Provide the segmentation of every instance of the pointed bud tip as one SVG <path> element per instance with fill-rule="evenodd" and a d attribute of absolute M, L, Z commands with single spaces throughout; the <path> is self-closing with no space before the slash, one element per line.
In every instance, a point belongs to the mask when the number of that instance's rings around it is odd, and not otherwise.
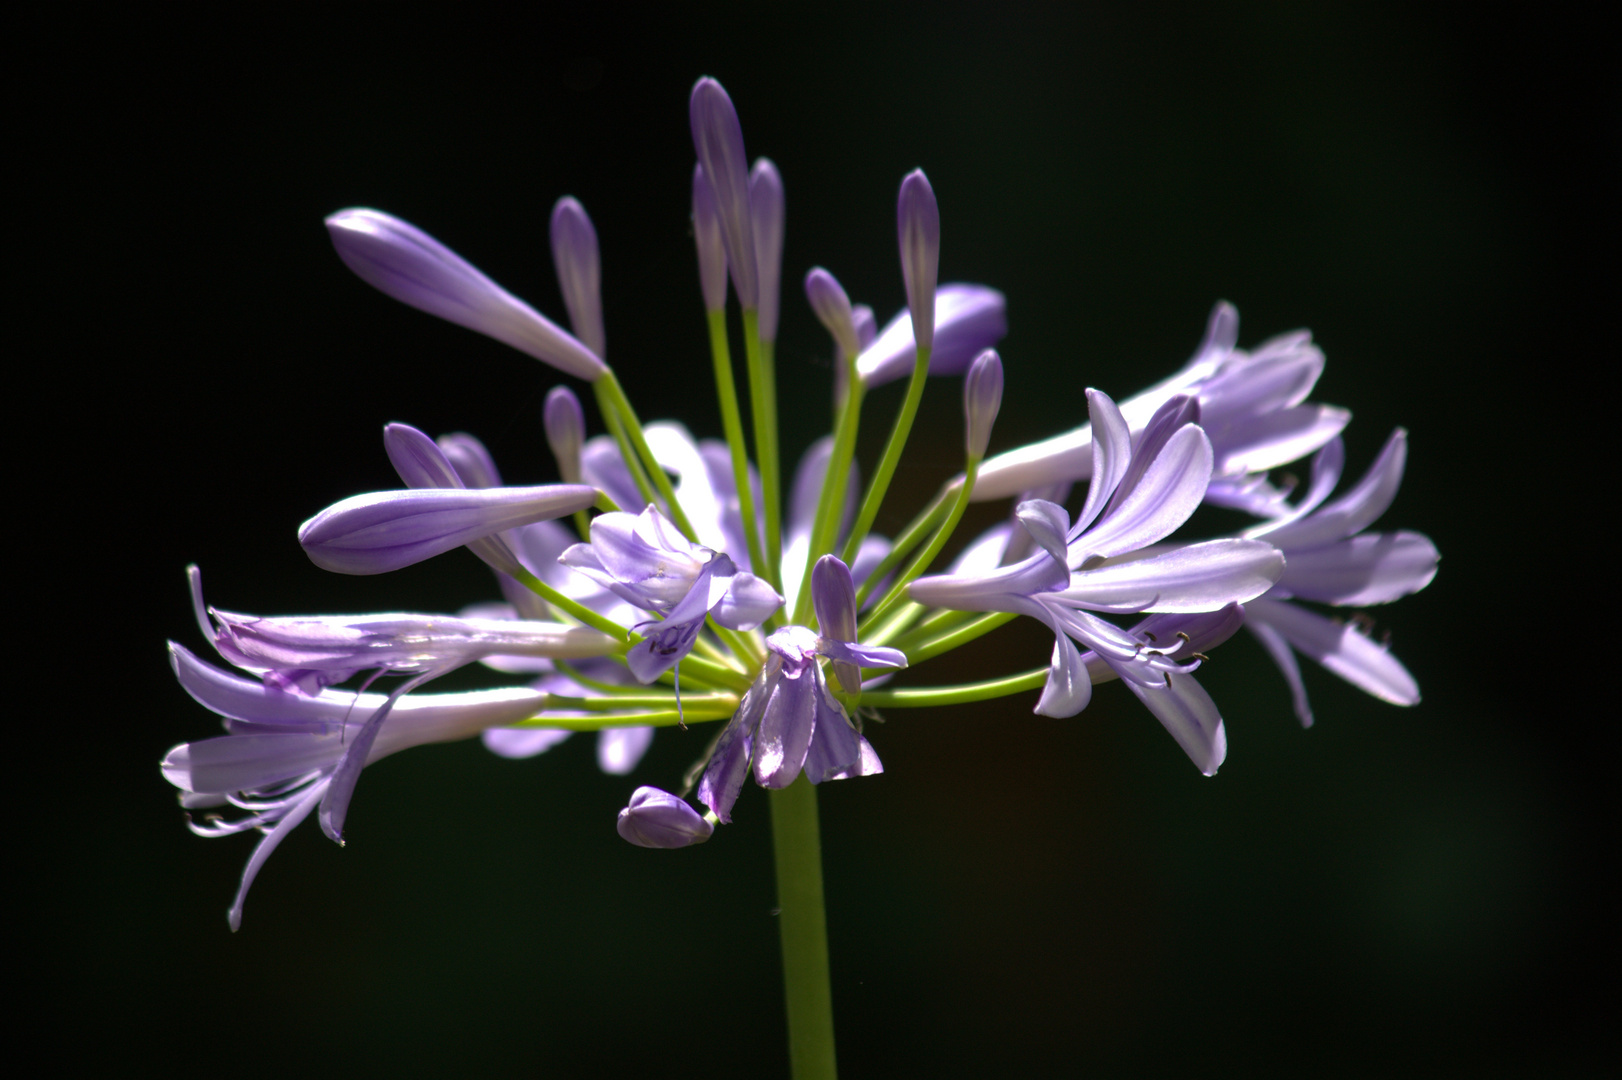
<path fill-rule="evenodd" d="M 977 460 L 985 455 L 994 422 L 999 411 L 1004 382 L 1002 364 L 998 353 L 992 349 L 986 349 L 974 360 L 965 378 L 964 395 L 967 435 L 967 454 Z"/>

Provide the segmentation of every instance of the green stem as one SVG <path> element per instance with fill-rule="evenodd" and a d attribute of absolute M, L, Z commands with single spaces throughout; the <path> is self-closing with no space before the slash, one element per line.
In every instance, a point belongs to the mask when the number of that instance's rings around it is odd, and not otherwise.
<path fill-rule="evenodd" d="M 831 551 L 834 545 L 848 487 L 847 479 L 854 453 L 864 388 L 855 372 L 854 357 L 841 361 L 848 365 L 849 375 L 845 397 L 836 426 L 836 432 L 815 514 L 805 567 L 791 622 L 803 625 L 811 608 L 811 573 L 817 559 L 824 553 Z"/>
<path fill-rule="evenodd" d="M 995 629 L 1018 617 L 1015 613 L 999 612 L 983 615 L 949 632 L 920 644 L 914 649 L 906 650 L 910 664 L 916 664 L 944 652 L 950 651 Z"/>
<path fill-rule="evenodd" d="M 600 411 L 630 475 L 645 505 L 658 502 L 655 491 L 632 446 L 619 413 L 604 387 L 605 378 L 593 384 Z"/>
<path fill-rule="evenodd" d="M 922 574 L 942 549 L 960 521 L 969 503 L 980 462 L 978 458 L 971 458 L 968 462 L 966 477 L 960 488 L 947 520 L 939 527 L 928 545 L 893 584 L 868 617 L 868 621 L 876 621 L 903 599 L 907 584 Z"/>
<path fill-rule="evenodd" d="M 623 424 L 624 434 L 628 439 L 666 503 L 670 518 L 689 540 L 696 541 L 696 534 L 677 499 L 669 478 L 654 456 L 645 439 L 640 421 L 612 371 L 608 371 L 591 385 L 599 397 L 599 407 L 606 412 L 611 409 L 617 412 Z"/>
<path fill-rule="evenodd" d="M 626 629 L 551 587 L 526 570 L 521 568 L 516 580 L 543 598 L 550 604 L 581 622 L 598 630 L 621 642 L 630 642 L 632 637 Z"/>
<path fill-rule="evenodd" d="M 767 566 L 762 549 L 752 486 L 749 480 L 747 449 L 745 444 L 725 322 L 725 310 L 708 312 L 708 323 L 714 371 L 725 436 L 730 450 L 734 478 L 752 568 Z"/>
<path fill-rule="evenodd" d="M 791 1067 L 793 1080 L 831 1080 L 837 1076 L 816 791 L 802 775 L 787 788 L 771 791 L 770 798 Z"/>
<path fill-rule="evenodd" d="M 883 455 L 866 494 L 856 524 L 847 540 L 842 557 L 847 564 L 852 563 L 880 508 L 912 427 L 927 379 L 931 350 L 920 348 L 904 402 L 898 414 Z"/>
<path fill-rule="evenodd" d="M 894 542 L 891 549 L 857 591 L 857 603 L 859 609 L 878 585 L 923 539 L 949 511 L 952 504 L 948 497 L 950 489 L 943 489 L 933 502 L 910 523 Z"/>
<path fill-rule="evenodd" d="M 612 727 L 639 726 L 678 726 L 683 724 L 706 723 L 730 719 L 734 713 L 684 707 L 680 712 L 674 709 L 633 713 L 606 713 L 599 716 L 550 717 L 544 714 L 506 726 L 516 728 L 539 728 L 580 732 L 596 731 Z"/>
<path fill-rule="evenodd" d="M 757 465 L 761 474 L 766 530 L 764 576 L 780 593 L 781 577 L 780 465 L 779 460 L 773 346 L 760 340 L 757 311 L 746 308 L 742 313 Z"/>
<path fill-rule="evenodd" d="M 925 707 L 969 703 L 1008 695 L 1043 687 L 1051 669 L 1045 666 L 1012 676 L 975 683 L 935 687 L 864 691 L 862 704 L 877 707 Z"/>

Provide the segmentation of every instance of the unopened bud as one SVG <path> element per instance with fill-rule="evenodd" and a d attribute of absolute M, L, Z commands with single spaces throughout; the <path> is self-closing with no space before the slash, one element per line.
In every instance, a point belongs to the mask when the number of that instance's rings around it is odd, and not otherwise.
<path fill-rule="evenodd" d="M 617 823 L 618 833 L 629 842 L 646 848 L 673 849 L 705 842 L 713 834 L 713 825 L 683 800 L 658 788 L 643 785 L 634 792 L 628 806 L 620 811 Z"/>
<path fill-rule="evenodd" d="M 549 392 L 543 407 L 543 423 L 548 443 L 557 462 L 560 476 L 565 483 L 579 483 L 581 479 L 581 456 L 585 433 L 585 422 L 581 404 L 573 392 L 566 386 L 558 386 Z"/>
<path fill-rule="evenodd" d="M 1004 382 L 1002 366 L 998 352 L 988 348 L 974 360 L 965 376 L 964 389 L 967 454 L 971 459 L 978 460 L 984 457 L 994 422 L 999 411 Z"/>

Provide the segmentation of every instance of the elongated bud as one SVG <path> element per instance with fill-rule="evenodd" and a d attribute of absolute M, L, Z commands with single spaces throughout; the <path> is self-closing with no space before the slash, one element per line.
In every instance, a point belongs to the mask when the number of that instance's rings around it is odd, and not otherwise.
<path fill-rule="evenodd" d="M 550 241 L 554 265 L 574 334 L 600 358 L 606 357 L 606 340 L 601 301 L 601 267 L 597 234 L 583 206 L 573 197 L 565 196 L 555 204 L 550 223 Z"/>
<path fill-rule="evenodd" d="M 697 157 L 713 190 L 733 283 L 741 305 L 746 310 L 758 310 L 758 286 L 756 256 L 750 209 L 748 167 L 741 128 L 736 111 L 728 95 L 716 80 L 706 77 L 695 83 L 690 100 L 690 124 Z"/>
<path fill-rule="evenodd" d="M 587 346 L 505 291 L 447 247 L 407 222 L 376 210 L 353 207 L 328 216 L 325 223 L 340 258 L 364 281 L 399 301 L 488 336 L 528 354 L 568 374 L 593 382 L 608 370 Z"/>
<path fill-rule="evenodd" d="M 961 374 L 980 352 L 995 345 L 1007 332 L 1006 303 L 1003 293 L 985 286 L 966 284 L 947 284 L 936 289 L 934 345 L 929 368 L 931 375 Z M 917 352 L 910 312 L 903 310 L 864 349 L 857 366 L 864 385 L 870 388 L 911 374 Z"/>
<path fill-rule="evenodd" d="M 812 598 L 822 637 L 842 642 L 855 642 L 857 629 L 855 589 L 849 567 L 834 555 L 826 555 L 819 559 L 812 571 Z M 830 665 L 841 687 L 848 693 L 858 693 L 861 689 L 860 667 L 849 661 L 833 660 Z"/>
<path fill-rule="evenodd" d="M 902 268 L 914 337 L 920 349 L 933 349 L 935 321 L 935 293 L 938 276 L 940 241 L 940 226 L 938 206 L 934 193 L 922 170 L 918 169 L 907 175 L 902 182 L 897 205 L 897 226 Z"/>
<path fill-rule="evenodd" d="M 966 440 L 968 457 L 977 461 L 985 455 L 993 425 L 999 410 L 1004 381 L 1001 360 L 995 349 L 986 349 L 971 365 L 964 382 L 964 401 L 967 433 Z"/>
<path fill-rule="evenodd" d="M 502 487 L 499 472 L 490 453 L 481 441 L 468 433 L 452 433 L 439 437 L 435 442 L 450 462 L 465 487 L 475 489 Z"/>
<path fill-rule="evenodd" d="M 683 800 L 658 788 L 644 785 L 635 791 L 628 806 L 621 810 L 617 822 L 617 831 L 626 840 L 641 847 L 660 849 L 674 849 L 705 842 L 713 834 L 713 825 Z"/>
<path fill-rule="evenodd" d="M 721 311 L 725 305 L 727 274 L 727 256 L 713 190 L 705 174 L 703 166 L 699 164 L 694 167 L 692 194 L 694 235 L 698 258 L 702 294 L 707 312 Z"/>
<path fill-rule="evenodd" d="M 581 404 L 573 392 L 566 386 L 558 386 L 549 392 L 543 407 L 543 422 L 547 440 L 557 462 L 560 476 L 566 484 L 580 483 L 582 474 L 582 448 L 585 437 L 585 422 Z"/>
<path fill-rule="evenodd" d="M 834 339 L 843 362 L 859 353 L 859 344 L 852 306 L 845 291 L 832 274 L 819 266 L 809 271 L 803 283 L 808 301 L 819 320 Z"/>
<path fill-rule="evenodd" d="M 785 210 L 784 191 L 780 175 L 774 163 L 763 157 L 756 160 L 749 177 L 749 193 L 757 263 L 758 295 L 758 333 L 763 341 L 774 342 L 779 324 L 782 258 L 785 226 Z"/>
<path fill-rule="evenodd" d="M 402 423 L 391 423 L 384 427 L 385 450 L 401 481 L 411 488 L 464 488 L 465 484 L 444 452 L 433 440 L 420 430 Z"/>
<path fill-rule="evenodd" d="M 369 493 L 344 499 L 302 524 L 298 537 L 307 554 L 319 567 L 339 573 L 366 575 L 392 571 L 512 528 L 561 517 L 591 506 L 598 496 L 595 488 L 582 485 L 546 485 L 478 490 L 427 488 Z M 518 577 L 525 571 L 514 562 L 496 568 Z"/>
<path fill-rule="evenodd" d="M 853 322 L 855 326 L 859 348 L 863 351 L 873 344 L 877 336 L 878 329 L 874 310 L 867 304 L 857 304 L 852 307 Z"/>

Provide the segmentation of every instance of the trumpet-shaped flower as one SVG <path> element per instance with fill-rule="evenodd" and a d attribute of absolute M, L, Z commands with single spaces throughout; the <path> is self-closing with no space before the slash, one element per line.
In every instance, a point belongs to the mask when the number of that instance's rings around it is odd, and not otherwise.
<path fill-rule="evenodd" d="M 1269 593 L 1245 604 L 1246 624 L 1272 656 L 1290 687 L 1296 714 L 1305 727 L 1314 719 L 1294 654 L 1297 650 L 1369 694 L 1397 705 L 1415 705 L 1420 698 L 1417 682 L 1395 656 L 1367 636 L 1356 621 L 1332 620 L 1289 601 L 1304 600 L 1339 606 L 1361 606 L 1387 603 L 1426 587 L 1435 575 L 1440 554 L 1428 538 L 1415 532 L 1363 533 L 1390 506 L 1400 485 L 1406 460 L 1406 432 L 1397 428 L 1361 481 L 1335 502 L 1322 505 L 1339 480 L 1345 455 L 1340 439 L 1334 439 L 1315 456 L 1308 492 L 1290 513 L 1245 531 L 1246 536 L 1263 538 L 1283 550 L 1288 561 L 1283 575 Z"/>
<path fill-rule="evenodd" d="M 1180 663 L 1093 613 L 1212 612 L 1264 593 L 1282 574 L 1284 559 L 1270 544 L 1253 540 L 1220 540 L 1154 553 L 1138 554 L 1179 527 L 1197 505 L 1210 470 L 1211 446 L 1194 419 L 1197 409 L 1188 399 L 1174 399 L 1159 411 L 1134 446 L 1125 419 L 1106 395 L 1089 389 L 1090 410 L 1096 431 L 1094 474 L 1083 509 L 1073 525 L 1063 507 L 1037 499 L 1022 504 L 1017 516 L 1041 551 L 1014 565 L 986 572 L 921 578 L 908 587 L 914 602 L 960 610 L 1013 612 L 1038 618 L 1055 632 L 1055 646 L 1047 682 L 1035 711 L 1061 717 L 1079 713 L 1090 700 L 1091 681 L 1078 644 L 1096 653 L 1144 702 L 1203 771 L 1214 774 L 1226 753 L 1220 713 L 1191 675 L 1198 662 Z"/>

